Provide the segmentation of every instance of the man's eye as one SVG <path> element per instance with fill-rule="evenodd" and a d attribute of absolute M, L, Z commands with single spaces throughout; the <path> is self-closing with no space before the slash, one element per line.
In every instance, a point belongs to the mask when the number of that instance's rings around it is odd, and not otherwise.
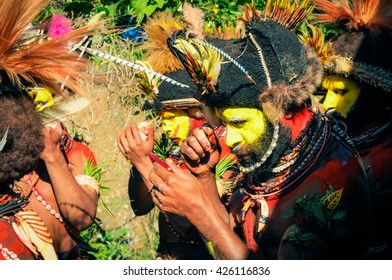
<path fill-rule="evenodd" d="M 334 90 L 335 94 L 340 95 L 345 95 L 348 91 L 349 90 L 341 89 L 336 89 Z"/>
<path fill-rule="evenodd" d="M 232 121 L 231 123 L 236 126 L 242 126 L 248 122 L 247 120 L 234 120 L 236 121 Z"/>

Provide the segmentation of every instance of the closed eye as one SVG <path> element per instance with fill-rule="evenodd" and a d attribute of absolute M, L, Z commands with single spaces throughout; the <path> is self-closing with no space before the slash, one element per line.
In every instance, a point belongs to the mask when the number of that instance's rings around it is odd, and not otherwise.
<path fill-rule="evenodd" d="M 246 125 L 245 124 L 249 121 L 246 119 L 231 119 L 230 122 L 231 125 L 239 127 L 240 126 Z"/>
<path fill-rule="evenodd" d="M 344 95 L 349 91 L 345 89 L 334 89 L 333 92 L 334 90 L 335 94 L 340 95 Z"/>

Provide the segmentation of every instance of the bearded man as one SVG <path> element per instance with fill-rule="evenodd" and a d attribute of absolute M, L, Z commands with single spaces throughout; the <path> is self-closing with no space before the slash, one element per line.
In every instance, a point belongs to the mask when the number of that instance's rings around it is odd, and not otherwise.
<path fill-rule="evenodd" d="M 174 172 L 170 172 L 156 163 L 148 179 L 154 184 L 152 191 L 154 203 L 164 212 L 180 215 L 188 219 L 212 245 L 217 257 L 224 259 L 360 259 L 366 248 L 370 211 L 368 186 L 364 170 L 351 142 L 338 126 L 320 113 L 317 109 L 310 107 L 310 96 L 320 84 L 322 79 L 322 67 L 317 55 L 306 49 L 292 30 L 301 22 L 291 22 L 289 17 L 278 17 L 295 10 L 291 6 L 277 14 L 270 12 L 280 8 L 273 3 L 262 16 L 255 9 L 247 11 L 247 29 L 245 38 L 226 41 L 224 52 L 199 40 L 191 39 L 185 40 L 174 38 L 167 43 L 183 63 L 199 90 L 198 98 L 208 106 L 215 108 L 217 116 L 227 125 L 226 143 L 236 155 L 243 175 L 238 181 L 227 212 L 215 204 L 216 198 L 211 195 L 211 190 L 216 189 L 213 174 L 214 167 L 219 157 L 219 148 L 216 141 L 211 142 L 202 130 L 197 130 L 181 145 L 181 151 L 191 174 L 184 172 L 170 160 L 166 161 Z M 307 7 L 298 13 L 304 18 L 311 8 Z"/>
<path fill-rule="evenodd" d="M 180 153 L 179 145 L 192 133 L 193 129 L 199 128 L 206 124 L 204 104 L 193 97 L 193 93 L 196 89 L 181 63 L 171 52 L 168 47 L 163 47 L 169 35 L 163 31 L 167 29 L 184 28 L 186 24 L 178 17 L 174 17 L 170 12 L 158 12 L 143 25 L 147 35 L 146 43 L 139 47 L 146 52 L 140 64 L 151 70 L 150 73 L 139 71 L 136 75 L 139 88 L 150 99 L 143 106 L 144 111 L 151 110 L 153 114 L 160 115 L 162 119 L 162 130 L 172 143 L 169 151 L 165 151 L 164 146 L 159 156 L 172 158 L 182 169 L 187 170 Z M 133 123 L 120 132 L 118 139 L 118 147 L 128 161 L 132 164 L 131 173 L 128 184 L 128 192 L 132 209 L 137 216 L 148 214 L 155 207 L 150 192 L 152 185 L 147 178 L 153 165 L 149 156 L 155 149 L 154 133 L 152 124 L 145 127 Z M 197 229 L 188 221 L 180 216 L 160 212 L 158 217 L 159 221 L 159 241 L 157 252 L 157 259 L 212 259 L 213 257 L 203 241 Z M 217 168 L 216 174 L 220 195 L 222 202 L 226 202 L 231 193 L 230 188 L 230 179 L 238 173 L 233 162 L 229 157 L 234 158 L 228 147 L 224 145 L 226 128 L 219 126 L 220 134 L 219 140 L 222 144 L 221 163 L 222 168 Z M 178 86 L 152 75 L 153 70 L 165 75 L 165 79 L 170 79 L 183 85 Z M 183 12 L 187 13 L 189 9 L 195 10 L 189 5 L 185 5 Z"/>

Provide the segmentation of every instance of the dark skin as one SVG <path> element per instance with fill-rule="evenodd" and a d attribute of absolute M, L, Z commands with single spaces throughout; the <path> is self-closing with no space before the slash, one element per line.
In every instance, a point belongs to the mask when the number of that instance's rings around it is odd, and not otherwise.
<path fill-rule="evenodd" d="M 185 161 L 192 174 L 185 172 L 170 159 L 165 160 L 172 169 L 173 173 L 169 172 L 163 167 L 158 164 L 154 163 L 154 167 L 149 175 L 149 179 L 157 188 L 152 189 L 153 201 L 162 211 L 172 213 L 183 216 L 198 228 L 203 237 L 214 245 L 214 249 L 220 259 L 246 259 L 249 254 L 249 250 L 246 246 L 234 232 L 230 225 L 233 225 L 233 219 L 220 201 L 216 190 L 216 186 L 213 168 L 217 163 L 219 158 L 219 151 L 213 147 L 206 134 L 200 129 L 195 129 L 192 136 L 188 137 L 181 146 L 181 151 L 185 157 Z"/>
<path fill-rule="evenodd" d="M 154 205 L 149 191 L 153 186 L 153 185 L 148 178 L 150 171 L 153 167 L 153 165 L 148 155 L 152 152 L 154 146 L 153 127 L 149 127 L 145 133 L 147 137 L 145 141 L 141 138 L 139 129 L 136 123 L 131 123 L 128 127 L 121 132 L 118 137 L 117 142 L 118 147 L 126 159 L 130 161 L 140 174 L 141 180 L 136 180 L 131 176 L 129 183 L 129 189 L 128 187 L 129 196 L 133 198 L 131 202 L 133 209 L 137 209 L 135 212 L 136 215 L 144 215 L 150 212 Z"/>
<path fill-rule="evenodd" d="M 45 148 L 41 155 L 42 162 L 37 171 L 28 175 L 33 183 L 38 180 L 36 187 L 40 193 L 52 208 L 57 212 L 61 212 L 62 217 L 68 221 L 77 231 L 81 231 L 89 227 L 93 222 L 96 212 L 98 200 L 98 193 L 90 187 L 86 185 L 80 185 L 73 176 L 83 174 L 83 165 L 85 160 L 81 153 L 72 153 L 70 157 L 66 159 L 60 147 L 61 130 L 59 126 L 55 129 L 48 127 L 44 128 L 43 132 L 45 140 Z M 41 217 L 47 226 L 54 242 L 54 246 L 57 253 L 67 252 L 75 247 L 76 243 L 69 234 L 62 223 L 56 218 L 37 200 L 36 196 L 32 194 L 30 197 L 30 204 L 26 207 L 36 211 Z"/>
<path fill-rule="evenodd" d="M 131 205 L 136 215 L 146 215 L 155 205 L 153 201 L 153 197 L 149 191 L 153 188 L 153 184 L 150 182 L 149 177 L 150 172 L 153 168 L 153 164 L 148 156 L 153 149 L 154 141 L 153 136 L 153 127 L 144 132 L 148 136 L 144 142 L 140 136 L 139 129 L 136 124 L 132 124 L 122 131 L 118 138 L 118 146 L 120 150 L 127 159 L 132 162 L 133 166 L 139 171 L 141 180 L 135 178 L 131 175 L 129 182 L 128 192 L 131 199 Z M 195 233 L 191 224 L 175 215 L 168 214 L 162 210 L 163 215 L 171 221 L 176 229 L 190 237 Z M 224 206 L 221 202 L 217 190 L 214 174 L 207 180 L 211 181 L 205 185 L 205 194 L 214 198 L 212 202 L 219 211 L 224 214 Z M 161 219 L 160 224 L 160 235 L 168 242 L 178 242 L 176 237 L 168 226 L 168 223 Z M 208 170 L 201 166 L 194 168 L 188 166 L 192 172 L 196 172 L 201 173 Z M 210 165 L 216 164 L 219 159 L 219 153 L 216 151 L 211 159 Z M 227 215 L 224 223 L 228 223 Z M 199 133 L 205 134 L 201 130 Z"/>

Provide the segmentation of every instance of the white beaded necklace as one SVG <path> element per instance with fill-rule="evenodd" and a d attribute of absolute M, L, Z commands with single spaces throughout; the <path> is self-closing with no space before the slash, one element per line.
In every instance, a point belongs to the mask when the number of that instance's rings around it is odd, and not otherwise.
<path fill-rule="evenodd" d="M 2 246 L 1 242 L 0 245 L 0 250 L 3 256 L 6 260 L 19 260 L 18 256 L 13 252 L 8 250 L 8 248 Z"/>
<path fill-rule="evenodd" d="M 63 223 L 63 220 L 60 214 L 55 210 L 54 210 L 48 202 L 46 202 L 42 196 L 36 188 L 37 187 L 33 187 L 32 189 L 34 194 L 39 202 L 55 217 L 62 223 Z"/>
<path fill-rule="evenodd" d="M 62 223 L 63 223 L 63 220 L 60 213 L 59 213 L 51 207 L 51 205 L 47 202 L 45 200 L 41 194 L 39 192 L 36 187 L 37 184 L 40 179 L 39 177 L 32 187 L 32 191 L 36 197 L 39 202 L 55 217 Z M 32 182 L 29 176 L 27 175 L 23 177 L 27 182 L 28 184 L 32 185 Z"/>

